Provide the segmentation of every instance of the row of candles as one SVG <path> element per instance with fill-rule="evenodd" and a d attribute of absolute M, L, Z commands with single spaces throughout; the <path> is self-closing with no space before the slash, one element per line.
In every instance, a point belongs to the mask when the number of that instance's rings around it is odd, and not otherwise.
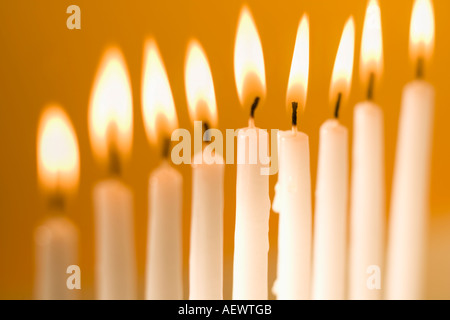
<path fill-rule="evenodd" d="M 299 24 L 287 92 L 287 104 L 292 113 L 292 130 L 278 133 L 278 181 L 272 210 L 279 212 L 279 232 L 277 279 L 273 289 L 279 299 L 342 299 L 347 296 L 352 299 L 416 299 L 422 297 L 425 235 L 434 102 L 434 88 L 423 80 L 425 63 L 432 53 L 434 44 L 434 15 L 431 0 L 415 0 L 410 31 L 410 53 L 417 65 L 417 79 L 406 86 L 403 92 L 391 206 L 386 265 L 384 269 L 384 238 L 385 212 L 383 112 L 373 101 L 373 89 L 383 70 L 383 52 L 380 9 L 377 0 L 369 0 L 363 32 L 360 66 L 361 76 L 368 86 L 367 100 L 355 106 L 350 216 L 350 247 L 347 255 L 348 170 L 348 131 L 339 121 L 339 110 L 349 94 L 353 70 L 355 29 L 352 17 L 345 24 L 333 70 L 330 100 L 335 108 L 334 118 L 325 122 L 320 129 L 319 153 L 315 210 L 314 237 L 312 231 L 312 218 L 309 137 L 297 129 L 297 113 L 302 111 L 306 103 L 309 68 L 309 20 L 305 13 Z M 133 219 L 133 193 L 121 178 L 121 165 L 130 152 L 132 140 L 132 92 L 125 60 L 118 48 L 109 48 L 102 59 L 90 99 L 88 120 L 92 147 L 98 159 L 108 167 L 108 178 L 98 183 L 94 189 L 96 264 L 96 297 L 100 299 L 133 299 L 137 298 Z M 268 299 L 268 226 L 270 207 L 268 175 L 261 172 L 268 166 L 259 159 L 256 164 L 250 164 L 249 156 L 268 144 L 268 131 L 257 128 L 254 119 L 255 109 L 263 100 L 266 86 L 263 52 L 257 29 L 247 6 L 240 13 L 235 45 L 234 60 L 236 85 L 241 105 L 252 106 L 248 126 L 237 132 L 237 157 L 246 160 L 237 166 L 235 243 L 233 277 L 233 299 Z M 177 128 L 177 117 L 168 78 L 156 42 L 150 39 L 145 46 L 142 85 L 142 110 L 148 141 L 162 146 L 163 162 L 149 177 L 149 217 L 145 295 L 147 299 L 182 299 L 182 176 L 170 163 L 170 141 L 173 130 Z M 79 154 L 76 134 L 66 113 L 59 106 L 50 106 L 42 115 L 38 131 L 37 152 L 39 181 L 48 198 L 50 217 L 36 229 L 36 297 L 40 299 L 73 298 L 66 286 L 66 266 L 76 264 L 78 233 L 73 223 L 63 215 L 67 196 L 76 189 L 79 177 Z M 220 154 L 212 152 L 214 163 L 205 163 L 206 149 L 196 145 L 192 168 L 192 210 L 189 273 L 189 299 L 223 299 L 223 218 L 225 162 Z M 207 58 L 200 44 L 193 39 L 188 46 L 185 69 L 186 94 L 191 120 L 204 120 L 205 130 L 217 125 L 217 112 L 213 81 Z M 386 273 L 384 296 L 368 284 L 368 273 L 378 268 Z"/>

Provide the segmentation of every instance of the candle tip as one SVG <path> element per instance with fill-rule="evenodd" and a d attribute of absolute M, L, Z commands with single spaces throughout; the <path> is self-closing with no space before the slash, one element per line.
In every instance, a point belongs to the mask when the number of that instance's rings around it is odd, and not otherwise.
<path fill-rule="evenodd" d="M 207 121 L 203 122 L 203 128 L 205 132 L 205 137 L 204 141 L 207 142 L 211 142 L 211 136 L 209 132 L 207 131 L 211 128 L 210 127 Z"/>
<path fill-rule="evenodd" d="M 49 198 L 48 203 L 49 209 L 52 211 L 58 212 L 62 212 L 63 211 L 65 206 L 65 202 L 64 197 L 62 193 L 58 191 L 54 192 Z"/>
<path fill-rule="evenodd" d="M 118 129 L 116 124 L 115 123 L 111 123 L 108 129 L 109 137 L 108 160 L 109 160 L 108 165 L 108 171 L 110 175 L 120 175 L 121 171 L 120 160 L 120 156 L 117 143 L 118 139 Z"/>
<path fill-rule="evenodd" d="M 337 119 L 339 118 L 339 114 L 340 108 L 342 97 L 342 93 L 339 93 L 338 96 L 335 108 L 334 116 L 336 120 Z"/>
<path fill-rule="evenodd" d="M 251 109 L 250 116 L 253 120 L 256 109 L 258 106 L 260 99 L 260 97 L 256 97 L 251 107 Z"/>
<path fill-rule="evenodd" d="M 297 127 L 297 121 L 298 115 L 297 117 L 298 106 L 298 102 L 292 102 L 292 125 L 293 127 Z"/>
<path fill-rule="evenodd" d="M 165 137 L 163 141 L 162 153 L 162 157 L 163 159 L 167 159 L 169 158 L 170 150 L 171 139 L 169 137 Z"/>
<path fill-rule="evenodd" d="M 418 79 L 422 79 L 424 76 L 424 67 L 425 61 L 423 57 L 419 57 L 421 58 L 418 58 L 416 72 L 416 78 Z"/>
<path fill-rule="evenodd" d="M 112 175 L 120 175 L 121 171 L 120 162 L 120 157 L 115 147 L 110 147 L 109 150 L 109 163 L 108 172 Z"/>
<path fill-rule="evenodd" d="M 368 87 L 367 94 L 367 99 L 369 100 L 373 100 L 374 93 L 375 77 L 375 73 L 371 72 L 373 73 L 370 74 Z"/>

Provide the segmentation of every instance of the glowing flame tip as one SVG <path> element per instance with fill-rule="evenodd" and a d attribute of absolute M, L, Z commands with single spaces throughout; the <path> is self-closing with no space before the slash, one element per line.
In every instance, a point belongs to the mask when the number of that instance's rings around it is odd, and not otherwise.
<path fill-rule="evenodd" d="M 73 127 L 69 118 L 60 106 L 56 105 L 49 105 L 44 111 L 41 116 L 38 129 L 37 142 L 37 166 L 40 185 L 46 190 L 51 193 L 65 192 L 66 193 L 71 191 L 77 187 L 79 179 L 79 169 L 80 163 L 78 141 Z"/>
<path fill-rule="evenodd" d="M 178 125 L 177 115 L 176 114 L 174 101 L 167 74 L 161 55 L 156 42 L 153 38 L 146 41 L 144 48 L 144 58 L 142 78 L 142 110 L 147 137 L 153 143 L 157 143 L 160 138 L 170 137 L 172 132 Z"/>
<path fill-rule="evenodd" d="M 293 56 L 290 73 L 287 95 L 287 101 L 288 109 L 291 110 L 292 102 L 297 102 L 301 108 L 305 109 L 308 88 L 309 66 L 309 19 L 307 14 L 304 14 L 299 24 L 297 34 Z"/>

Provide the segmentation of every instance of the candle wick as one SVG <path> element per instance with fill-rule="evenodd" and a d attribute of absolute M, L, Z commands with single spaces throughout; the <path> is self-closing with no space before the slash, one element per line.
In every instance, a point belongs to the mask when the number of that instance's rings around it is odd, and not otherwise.
<path fill-rule="evenodd" d="M 298 109 L 298 102 L 292 102 L 292 127 L 294 132 L 296 130 L 297 126 L 298 117 L 297 113 Z M 295 127 L 295 130 L 294 129 Z"/>
<path fill-rule="evenodd" d="M 114 147 L 110 147 L 109 150 L 109 166 L 108 170 L 111 175 L 120 175 L 121 171 L 120 162 L 120 158 L 116 148 Z"/>
<path fill-rule="evenodd" d="M 58 188 L 49 198 L 48 203 L 49 209 L 53 212 L 63 212 L 65 207 L 65 202 L 64 197 L 62 193 Z"/>
<path fill-rule="evenodd" d="M 336 120 L 337 119 L 339 118 L 339 114 L 341 103 L 342 97 L 342 93 L 339 93 L 338 96 L 335 108 L 334 116 Z"/>
<path fill-rule="evenodd" d="M 375 79 L 375 75 L 373 72 L 370 74 L 368 87 L 367 94 L 367 98 L 369 101 L 373 100 L 374 92 Z"/>
<path fill-rule="evenodd" d="M 211 142 L 211 137 L 210 132 L 207 131 L 211 128 L 210 127 L 207 121 L 203 122 L 203 127 L 205 134 L 204 138 L 204 142 Z"/>
<path fill-rule="evenodd" d="M 118 130 L 117 126 L 115 123 L 111 123 L 108 128 L 109 145 L 108 152 L 108 161 L 109 159 L 108 166 L 108 172 L 112 175 L 120 175 L 121 171 L 120 161 L 120 157 L 117 146 Z"/>
<path fill-rule="evenodd" d="M 256 97 L 251 107 L 250 118 L 254 119 L 256 109 L 257 109 L 260 99 L 259 97 Z"/>
<path fill-rule="evenodd" d="M 162 157 L 163 159 L 167 159 L 169 158 L 170 150 L 171 139 L 169 137 L 165 137 L 163 141 L 162 153 Z"/>
<path fill-rule="evenodd" d="M 417 63 L 416 74 L 416 78 L 419 79 L 423 79 L 424 77 L 424 69 L 425 61 L 423 57 L 419 57 Z"/>

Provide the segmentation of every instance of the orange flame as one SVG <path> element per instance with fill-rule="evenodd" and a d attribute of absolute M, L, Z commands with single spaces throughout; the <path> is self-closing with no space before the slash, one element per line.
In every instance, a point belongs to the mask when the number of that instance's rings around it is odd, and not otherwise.
<path fill-rule="evenodd" d="M 240 15 L 235 43 L 234 56 L 234 69 L 236 85 L 241 105 L 245 107 L 250 107 L 256 97 L 264 98 L 266 91 L 266 85 L 264 59 L 260 38 L 250 11 L 245 5 Z"/>
<path fill-rule="evenodd" d="M 352 79 L 354 56 L 355 30 L 353 17 L 350 17 L 346 23 L 344 28 L 336 58 L 332 76 L 332 80 L 330 90 L 330 101 L 334 102 L 340 93 L 342 95 L 342 99 L 346 99 L 349 95 Z"/>
<path fill-rule="evenodd" d="M 175 109 L 174 101 L 168 78 L 165 67 L 160 54 L 156 41 L 152 39 L 146 42 L 144 52 L 144 58 L 142 82 L 142 109 L 145 127 L 147 136 L 150 142 L 155 143 L 158 141 L 158 135 L 171 136 L 172 131 L 178 126 L 178 121 Z"/>
<path fill-rule="evenodd" d="M 370 0 L 367 6 L 362 39 L 360 61 L 360 74 L 362 81 L 368 81 L 372 73 L 377 79 L 381 76 L 383 69 L 383 47 L 381 21 L 381 14 L 378 0 Z"/>
<path fill-rule="evenodd" d="M 299 25 L 292 62 L 290 73 L 287 95 L 287 104 L 290 108 L 291 102 L 298 102 L 301 107 L 305 109 L 308 88 L 309 66 L 309 19 L 307 14 L 304 14 Z"/>
<path fill-rule="evenodd" d="M 132 96 L 130 80 L 124 57 L 118 48 L 112 47 L 107 50 L 104 55 L 97 73 L 90 99 L 88 120 L 89 126 L 91 144 L 95 154 L 102 161 L 108 161 L 109 148 L 113 145 L 117 150 L 121 157 L 127 157 L 131 151 L 133 128 L 133 119 Z"/>
<path fill-rule="evenodd" d="M 52 192 L 60 191 L 69 192 L 73 190 L 78 186 L 79 178 L 80 162 L 78 142 L 74 129 L 69 118 L 60 106 L 54 105 L 47 107 L 41 116 L 38 129 L 37 142 L 37 169 L 39 182 L 43 189 Z"/>
<path fill-rule="evenodd" d="M 211 72 L 208 60 L 204 51 L 199 42 L 195 40 L 191 40 L 188 46 L 185 63 L 185 86 L 186 94 L 190 116 L 192 121 L 201 120 L 206 120 L 210 125 L 215 126 L 217 125 L 217 110 L 214 86 Z"/>
<path fill-rule="evenodd" d="M 435 35 L 435 22 L 433 4 L 432 6 L 431 0 L 415 0 L 412 15 L 410 29 L 410 41 L 409 48 L 411 59 L 415 61 L 420 58 L 427 60 L 433 55 Z"/>

